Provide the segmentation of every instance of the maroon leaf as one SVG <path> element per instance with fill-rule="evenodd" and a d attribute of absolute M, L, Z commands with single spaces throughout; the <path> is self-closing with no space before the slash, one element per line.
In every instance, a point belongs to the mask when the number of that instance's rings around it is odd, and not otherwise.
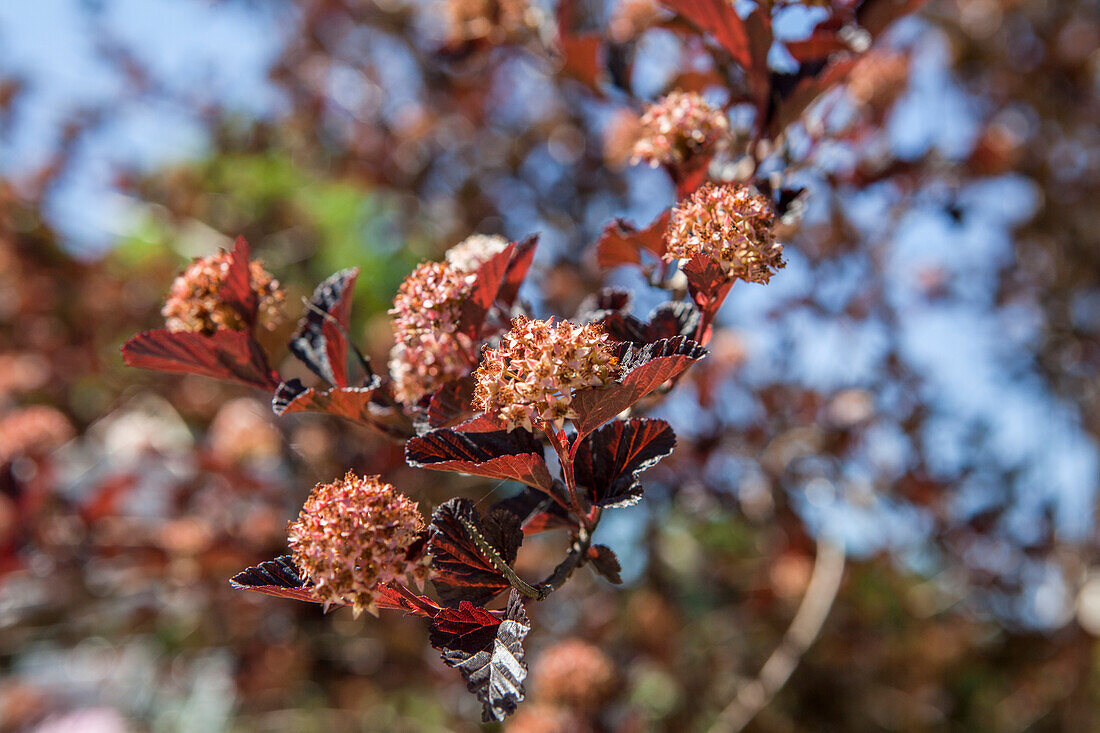
<path fill-rule="evenodd" d="M 620 363 L 623 372 L 618 382 L 607 387 L 581 390 L 574 394 L 572 405 L 580 416 L 572 421 L 581 438 L 634 404 L 669 380 L 675 377 L 708 352 L 694 341 L 681 336 L 660 340 L 640 348 L 630 344 L 619 345 Z"/>
<path fill-rule="evenodd" d="M 425 418 L 429 428 L 439 428 L 451 426 L 457 421 L 469 415 L 473 411 L 472 402 L 476 380 L 469 376 L 448 383 L 432 394 L 425 412 Z"/>
<path fill-rule="evenodd" d="M 406 445 L 406 460 L 410 466 L 462 473 L 515 481 L 549 491 L 553 481 L 545 462 L 542 445 L 530 432 L 522 429 L 474 433 L 460 432 L 450 429 L 437 429 L 409 440 Z"/>
<path fill-rule="evenodd" d="M 272 402 L 273 411 L 279 416 L 301 412 L 315 412 L 326 413 L 364 424 L 375 425 L 383 407 L 371 404 L 375 393 L 375 386 L 359 387 L 345 387 L 322 390 L 307 388 L 297 379 L 291 379 L 279 385 Z"/>
<path fill-rule="evenodd" d="M 280 598 L 286 598 L 308 602 L 323 603 L 315 596 L 311 584 L 301 576 L 289 555 L 284 555 L 248 568 L 235 575 L 230 581 L 230 585 L 236 589 L 253 591 Z"/>
<path fill-rule="evenodd" d="M 661 258 L 665 251 L 665 236 L 671 212 L 665 211 L 643 230 L 638 230 L 632 225 L 621 219 L 617 219 L 605 227 L 597 244 L 597 260 L 600 267 L 608 268 L 624 264 L 641 264 L 643 250 Z"/>
<path fill-rule="evenodd" d="M 646 323 L 631 315 L 616 311 L 606 312 L 597 320 L 611 339 L 641 346 L 663 339 L 682 335 L 693 337 L 697 329 L 700 316 L 699 311 L 688 302 L 667 302 L 654 309 Z"/>
<path fill-rule="evenodd" d="M 837 29 L 830 27 L 825 27 L 823 23 L 817 27 L 807 39 L 788 41 L 784 44 L 791 55 L 797 62 L 802 63 L 824 59 L 835 53 L 848 50 L 848 46 L 837 34 Z"/>
<path fill-rule="evenodd" d="M 666 302 L 656 307 L 651 313 L 645 328 L 644 334 L 647 344 L 661 339 L 683 336 L 692 337 L 696 332 L 700 318 L 700 313 L 692 304 L 685 302 Z"/>
<path fill-rule="evenodd" d="M 693 300 L 703 311 L 707 311 L 715 303 L 721 303 L 732 284 L 732 280 L 719 264 L 710 257 L 700 254 L 693 257 L 682 265 L 681 269 L 687 278 L 689 292 Z"/>
<path fill-rule="evenodd" d="M 381 584 L 376 589 L 375 605 L 380 609 L 401 610 L 413 615 L 429 618 L 434 618 L 444 609 L 429 598 L 412 593 L 409 589 L 399 583 Z"/>
<path fill-rule="evenodd" d="M 490 545 L 505 564 L 513 562 L 522 538 L 518 523 L 511 523 L 501 518 L 496 518 L 483 524 L 472 502 L 463 498 L 454 498 L 435 509 L 429 529 L 428 551 L 432 556 L 432 567 L 435 571 L 432 580 L 444 605 L 453 606 L 468 600 L 480 606 L 511 585 L 497 566 L 497 561 L 479 547 L 478 539 Z M 473 527 L 478 536 L 472 535 L 469 527 Z"/>
<path fill-rule="evenodd" d="M 501 721 L 514 712 L 524 697 L 527 672 L 523 642 L 530 630 L 530 623 L 517 593 L 513 591 L 502 620 L 486 610 L 464 601 L 457 609 L 444 609 L 433 620 L 430 635 L 431 646 L 441 651 L 441 657 L 448 666 L 458 669 L 467 683 L 468 689 L 483 703 L 483 721 Z"/>
<path fill-rule="evenodd" d="M 788 126 L 800 118 L 804 111 L 822 94 L 845 78 L 858 60 L 855 56 L 841 56 L 829 63 L 816 73 L 808 75 L 797 82 L 791 90 L 784 95 L 782 100 L 777 103 L 769 116 L 767 127 L 769 135 L 774 136 L 778 134 Z"/>
<path fill-rule="evenodd" d="M 125 343 L 122 348 L 123 361 L 130 366 L 177 373 L 190 373 L 213 378 L 234 381 L 267 390 L 274 390 L 279 384 L 279 376 L 269 366 L 263 350 L 248 333 L 223 329 L 208 335 L 186 332 L 174 332 L 162 329 L 138 334 Z"/>
<path fill-rule="evenodd" d="M 526 487 L 514 496 L 502 500 L 493 505 L 493 512 L 502 511 L 507 512 L 515 516 L 525 536 L 555 529 L 574 529 L 578 526 L 576 519 L 562 507 L 569 504 L 565 491 L 564 484 L 555 481 L 554 491 L 558 500 L 540 491 Z"/>
<path fill-rule="evenodd" d="M 604 288 L 596 293 L 586 297 L 579 307 L 574 321 L 582 323 L 594 321 L 609 313 L 625 313 L 629 312 L 633 297 L 629 291 L 616 288 Z"/>
<path fill-rule="evenodd" d="M 474 276 L 475 281 L 471 292 L 462 305 L 459 319 L 456 329 L 477 341 L 482 332 L 486 317 L 501 290 L 510 261 L 516 248 L 514 243 L 504 250 L 498 253 L 479 267 Z"/>
<path fill-rule="evenodd" d="M 746 69 L 752 68 L 752 54 L 750 48 L 750 39 L 744 23 L 735 11 L 733 3 L 728 0 L 661 0 L 661 3 L 703 31 L 711 34 L 739 65 Z"/>
<path fill-rule="evenodd" d="M 347 361 L 348 351 L 347 331 L 349 327 L 351 300 L 359 269 L 351 268 L 337 272 L 318 285 L 308 303 L 307 309 L 289 343 L 289 350 L 316 374 L 331 385 L 339 387 L 348 387 Z"/>
<path fill-rule="evenodd" d="M 481 433 L 502 431 L 506 431 L 508 427 L 507 423 L 498 417 L 489 413 L 483 413 L 459 424 L 455 429 L 457 432 L 468 433 Z"/>
<path fill-rule="evenodd" d="M 637 475 L 673 452 L 675 445 L 675 435 L 667 423 L 660 419 L 634 418 L 626 421 L 613 421 L 585 438 L 578 451 L 574 463 L 574 472 L 577 486 L 588 489 L 590 502 L 596 506 L 607 507 L 628 506 L 638 502 L 643 492 Z"/>
<path fill-rule="evenodd" d="M 250 250 L 244 237 L 238 237 L 229 258 L 229 263 L 225 279 L 218 292 L 218 300 L 233 309 L 250 329 L 255 325 L 258 306 L 258 298 L 251 285 Z"/>
<path fill-rule="evenodd" d="M 621 566 L 614 552 L 609 548 L 603 545 L 592 545 L 588 551 L 588 559 L 594 570 L 610 582 L 617 585 L 622 583 L 621 574 Z"/>
<path fill-rule="evenodd" d="M 563 35 L 559 40 L 562 63 L 562 73 L 582 83 L 596 93 L 600 92 L 599 85 L 603 64 L 602 65 L 603 36 L 597 33 Z"/>
<path fill-rule="evenodd" d="M 497 294 L 496 300 L 503 308 L 510 309 L 516 300 L 520 288 L 533 261 L 538 239 L 537 235 L 533 235 L 515 244 L 515 248 L 506 270 L 503 281 Z"/>

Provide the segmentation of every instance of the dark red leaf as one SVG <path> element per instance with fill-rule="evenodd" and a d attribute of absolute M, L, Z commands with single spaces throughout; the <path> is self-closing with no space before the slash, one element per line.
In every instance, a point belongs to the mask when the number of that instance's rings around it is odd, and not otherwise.
<path fill-rule="evenodd" d="M 233 309 L 250 329 L 255 325 L 258 306 L 258 299 L 251 286 L 250 251 L 246 240 L 242 237 L 238 237 L 229 258 L 229 264 L 225 278 L 218 293 L 218 300 Z"/>
<path fill-rule="evenodd" d="M 687 278 L 689 292 L 693 300 L 705 312 L 711 305 L 722 301 L 732 282 L 729 276 L 718 263 L 711 258 L 699 253 L 681 265 L 681 269 Z"/>
<path fill-rule="evenodd" d="M 316 374 L 331 385 L 339 387 L 348 387 L 347 359 L 348 355 L 348 343 L 346 335 L 349 327 L 351 300 L 359 269 L 351 268 L 337 272 L 318 285 L 308 303 L 307 308 L 294 333 L 289 344 L 290 351 Z"/>
<path fill-rule="evenodd" d="M 347 387 L 322 390 L 307 388 L 297 379 L 291 379 L 280 384 L 273 399 L 272 406 L 274 412 L 279 416 L 301 412 L 319 412 L 333 415 L 364 424 L 375 425 L 379 414 L 384 408 L 371 404 L 376 390 L 372 387 Z"/>
<path fill-rule="evenodd" d="M 804 111 L 823 93 L 844 79 L 857 61 L 857 56 L 847 56 L 833 60 L 816 73 L 807 75 L 795 84 L 792 90 L 783 95 L 783 99 L 777 102 L 771 113 L 767 128 L 770 135 L 775 136 L 801 117 Z"/>
<path fill-rule="evenodd" d="M 733 3 L 728 0 L 660 0 L 662 4 L 690 22 L 701 30 L 712 35 L 740 66 L 746 69 L 752 69 L 752 54 L 750 48 L 750 41 L 744 22 L 736 12 Z"/>
<path fill-rule="evenodd" d="M 483 608 L 464 602 L 456 609 L 444 609 L 433 620 L 430 635 L 431 646 L 441 651 L 442 660 L 449 666 L 458 669 L 467 683 L 468 689 L 483 703 L 483 721 L 501 721 L 514 712 L 524 697 L 527 672 L 523 642 L 530 630 L 530 623 L 517 593 L 513 591 L 502 620 Z"/>
<path fill-rule="evenodd" d="M 697 329 L 701 313 L 691 304 L 686 302 L 666 302 L 656 307 L 651 313 L 645 328 L 644 335 L 647 343 L 667 338 L 679 336 L 693 337 Z"/>
<path fill-rule="evenodd" d="M 495 300 L 506 309 L 510 309 L 516 300 L 520 288 L 533 261 L 538 239 L 537 235 L 533 235 L 515 244 L 515 248 L 506 270 L 503 281 Z"/>
<path fill-rule="evenodd" d="M 319 603 L 323 602 L 315 596 L 311 585 L 301 576 L 289 555 L 284 555 L 248 568 L 235 575 L 229 582 L 233 588 L 253 591 L 276 597 Z"/>
<path fill-rule="evenodd" d="M 213 378 L 234 381 L 267 390 L 274 390 L 280 383 L 279 375 L 270 368 L 262 348 L 248 333 L 230 330 L 219 330 L 210 335 L 162 330 L 139 333 L 122 346 L 123 361 L 130 366 L 177 373 L 190 373 Z"/>
<path fill-rule="evenodd" d="M 599 85 L 602 68 L 602 53 L 604 40 L 602 35 L 597 33 L 563 35 L 559 40 L 562 62 L 562 73 L 582 83 L 596 93 L 600 92 Z"/>
<path fill-rule="evenodd" d="M 866 0 L 859 5 L 856 14 L 858 23 L 874 37 L 878 35 L 897 19 L 918 11 L 928 0 Z"/>
<path fill-rule="evenodd" d="M 626 421 L 617 420 L 609 423 L 585 438 L 574 461 L 574 473 L 577 485 L 588 490 L 590 503 L 603 507 L 629 506 L 641 499 L 642 489 L 637 475 L 673 452 L 675 445 L 675 434 L 664 420 L 649 418 L 634 418 Z"/>
<path fill-rule="evenodd" d="M 612 583 L 617 585 L 622 583 L 621 574 L 621 566 L 614 552 L 609 548 L 603 545 L 592 545 L 588 551 L 588 559 L 594 570 Z"/>
<path fill-rule="evenodd" d="M 793 58 L 800 63 L 815 61 L 824 59 L 835 53 L 848 50 L 848 46 L 837 34 L 836 29 L 818 26 L 808 38 L 792 41 L 788 41 L 784 44 Z"/>
<path fill-rule="evenodd" d="M 630 343 L 641 346 L 663 339 L 682 335 L 693 337 L 697 329 L 699 318 L 699 311 L 688 302 L 668 302 L 659 306 L 651 313 L 648 321 L 644 322 L 634 316 L 616 311 L 607 312 L 597 320 L 613 340 Z"/>
<path fill-rule="evenodd" d="M 607 387 L 581 390 L 574 394 L 572 405 L 580 416 L 572 421 L 579 436 L 583 437 L 634 404 L 669 380 L 675 377 L 708 352 L 694 341 L 681 336 L 669 339 L 663 339 L 640 348 L 630 344 L 624 344 L 619 347 L 620 362 L 623 372 L 617 383 Z"/>
<path fill-rule="evenodd" d="M 508 248 L 498 253 L 479 267 L 475 274 L 475 281 L 471 292 L 462 305 L 457 330 L 476 340 L 480 338 L 487 314 L 499 295 L 512 256 L 516 248 L 516 244 L 511 244 Z"/>
<path fill-rule="evenodd" d="M 492 546 L 505 563 L 512 563 L 523 537 L 517 523 L 508 524 L 506 520 L 496 520 L 487 527 L 482 521 L 472 502 L 463 498 L 454 498 L 435 509 L 429 529 L 428 551 L 432 556 L 432 567 L 435 571 L 432 580 L 444 605 L 452 607 L 465 600 L 480 605 L 486 603 L 510 585 L 491 557 L 481 548 L 467 526 L 472 526 L 485 542 Z"/>
<path fill-rule="evenodd" d="M 621 219 L 617 219 L 605 227 L 597 244 L 597 260 L 600 267 L 608 268 L 624 264 L 641 264 L 643 250 L 661 258 L 665 251 L 665 234 L 668 227 L 670 212 L 666 211 L 643 230 L 638 230 L 632 225 Z"/>
<path fill-rule="evenodd" d="M 429 429 L 439 428 L 452 426 L 455 422 L 467 417 L 473 412 L 472 401 L 475 385 L 474 379 L 468 376 L 448 383 L 432 394 L 425 412 L 425 417 Z"/>
<path fill-rule="evenodd" d="M 412 593 L 409 589 L 399 583 L 381 584 L 377 587 L 375 603 L 379 609 L 401 610 L 413 615 L 429 618 L 434 618 L 444 609 L 429 598 Z"/>
<path fill-rule="evenodd" d="M 406 459 L 410 466 L 462 473 L 515 481 L 549 491 L 553 481 L 545 462 L 541 443 L 525 429 L 475 433 L 460 432 L 450 429 L 437 429 L 409 440 L 406 445 Z"/>
<path fill-rule="evenodd" d="M 501 419 L 489 413 L 483 413 L 461 423 L 455 427 L 456 432 L 469 433 L 478 433 L 493 432 L 507 430 L 507 423 Z"/>
<path fill-rule="evenodd" d="M 569 503 L 562 483 L 557 481 L 553 490 L 560 500 L 558 501 L 540 491 L 526 487 L 515 495 L 497 502 L 493 507 L 493 511 L 506 511 L 516 517 L 525 536 L 555 529 L 575 529 L 577 525 L 576 519 L 562 507 Z"/>

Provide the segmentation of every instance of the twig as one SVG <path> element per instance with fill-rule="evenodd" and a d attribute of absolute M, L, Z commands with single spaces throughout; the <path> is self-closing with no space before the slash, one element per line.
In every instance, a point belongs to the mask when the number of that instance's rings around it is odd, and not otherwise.
<path fill-rule="evenodd" d="M 710 729 L 710 733 L 735 733 L 743 729 L 774 697 L 783 687 L 799 663 L 803 655 L 817 638 L 837 596 L 845 567 L 844 547 L 825 538 L 818 538 L 817 553 L 811 579 L 797 612 L 781 643 L 766 661 L 756 679 L 741 688 L 734 699 L 720 714 Z"/>

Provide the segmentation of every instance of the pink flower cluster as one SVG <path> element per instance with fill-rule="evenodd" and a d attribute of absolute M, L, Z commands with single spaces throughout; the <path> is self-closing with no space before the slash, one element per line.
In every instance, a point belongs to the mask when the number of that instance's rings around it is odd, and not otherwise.
<path fill-rule="evenodd" d="M 705 184 L 677 206 L 672 214 L 667 235 L 666 260 L 678 259 L 685 260 L 701 254 L 713 259 L 731 279 L 740 279 L 748 282 L 767 283 L 775 270 L 786 266 L 782 256 L 783 245 L 776 241 L 774 234 L 774 215 L 767 199 L 744 186 Z"/>
<path fill-rule="evenodd" d="M 713 147 L 728 131 L 728 120 L 722 112 L 709 104 L 698 93 L 674 91 L 649 107 L 641 118 L 641 127 L 638 138 L 633 147 L 633 162 L 646 162 L 654 167 L 662 164 L 677 165 Z"/>
<path fill-rule="evenodd" d="M 513 321 L 511 330 L 504 335 L 498 348 L 485 350 L 484 359 L 476 374 L 475 408 L 496 414 L 507 423 L 510 430 L 519 425 L 531 431 L 536 424 L 552 423 L 560 429 L 566 419 L 578 417 L 571 405 L 574 390 L 609 385 L 618 375 L 617 359 L 610 352 L 607 334 L 596 324 L 577 326 L 567 321 L 552 324 L 550 320 L 529 320 L 520 316 Z"/>
<path fill-rule="evenodd" d="M 343 479 L 316 486 L 307 499 L 297 519 L 287 525 L 289 543 L 295 564 L 313 583 L 315 594 L 325 602 L 351 604 L 356 616 L 364 610 L 376 613 L 375 601 L 379 584 L 403 580 L 410 576 L 421 582 L 427 578 L 427 556 L 409 552 L 420 539 L 424 524 L 416 503 L 376 476 L 360 477 L 349 471 Z"/>
<path fill-rule="evenodd" d="M 423 263 L 406 278 L 399 289 L 392 310 L 395 344 L 391 352 L 389 366 L 396 396 L 401 402 L 412 403 L 451 380 L 465 375 L 473 365 L 472 339 L 458 331 L 462 304 L 468 296 L 475 279 L 473 275 L 443 263 Z"/>
<path fill-rule="evenodd" d="M 227 279 L 232 256 L 224 251 L 207 257 L 195 259 L 182 274 L 176 278 L 161 312 L 169 331 L 202 333 L 209 335 L 220 329 L 242 330 L 246 327 L 236 310 L 223 302 L 218 294 Z M 258 299 L 260 315 L 272 326 L 281 316 L 280 308 L 285 296 L 277 282 L 258 260 L 250 263 L 250 284 Z"/>

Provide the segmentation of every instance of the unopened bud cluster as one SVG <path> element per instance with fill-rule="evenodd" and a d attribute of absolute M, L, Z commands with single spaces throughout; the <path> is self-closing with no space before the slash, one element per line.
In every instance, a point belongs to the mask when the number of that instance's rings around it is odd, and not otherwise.
<path fill-rule="evenodd" d="M 552 423 L 561 429 L 565 420 L 578 417 L 571 404 L 574 390 L 603 386 L 612 383 L 618 375 L 617 359 L 610 352 L 607 334 L 596 324 L 577 326 L 565 320 L 553 325 L 550 320 L 530 320 L 520 316 L 513 321 L 511 330 L 504 335 L 498 348 L 486 349 L 483 362 L 476 373 L 475 408 L 496 414 L 506 422 L 509 430 L 519 425 L 531 431 L 536 424 Z"/>
<path fill-rule="evenodd" d="M 396 344 L 391 352 L 389 365 L 396 397 L 403 402 L 414 402 L 451 380 L 465 375 L 471 367 L 472 339 L 458 331 L 462 306 L 475 280 L 474 276 L 444 263 L 423 263 L 407 277 L 400 287 L 391 310 Z"/>
<path fill-rule="evenodd" d="M 288 525 L 289 544 L 296 565 L 313 584 L 316 595 L 325 603 L 350 603 L 356 616 L 364 610 L 374 611 L 378 585 L 411 577 L 422 580 L 427 576 L 426 556 L 410 556 L 410 549 L 419 539 L 424 525 L 417 504 L 377 477 L 359 477 L 350 471 L 343 479 L 317 486 L 307 499 L 297 519 Z"/>
<path fill-rule="evenodd" d="M 709 104 L 698 93 L 674 91 L 648 108 L 641 119 L 641 129 L 633 150 L 633 161 L 647 163 L 655 167 L 662 164 L 673 165 L 681 164 L 690 158 L 709 149 L 727 133 L 728 121 L 722 112 Z"/>
<path fill-rule="evenodd" d="M 783 245 L 776 241 L 773 230 L 775 221 L 771 206 L 764 196 L 752 193 L 746 186 L 705 184 L 675 208 L 670 221 L 665 258 L 686 260 L 701 254 L 716 261 L 731 279 L 740 279 L 748 282 L 767 283 L 775 270 L 786 266 L 782 256 Z"/>
<path fill-rule="evenodd" d="M 194 260 L 183 273 L 176 278 L 161 312 L 170 331 L 199 333 L 209 335 L 220 329 L 243 330 L 247 327 L 236 310 L 221 300 L 220 292 L 227 279 L 233 256 L 223 251 L 214 255 Z M 258 300 L 260 316 L 272 325 L 280 316 L 280 307 L 284 300 L 284 295 L 277 280 L 257 261 L 249 262 L 251 288 Z"/>

